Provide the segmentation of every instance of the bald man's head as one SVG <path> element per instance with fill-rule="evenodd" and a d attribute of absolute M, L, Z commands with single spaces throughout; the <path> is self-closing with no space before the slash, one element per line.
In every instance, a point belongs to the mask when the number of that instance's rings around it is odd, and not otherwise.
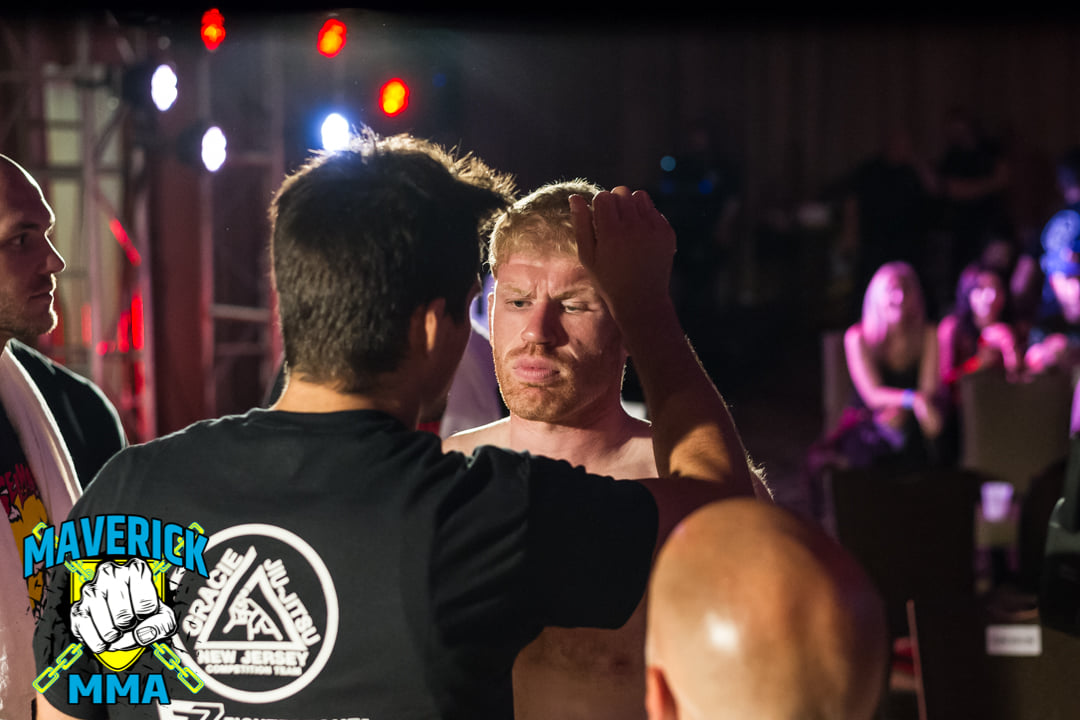
<path fill-rule="evenodd" d="M 647 703 L 651 720 L 669 717 L 771 720 L 867 720 L 875 714 L 886 680 L 889 651 L 883 604 L 873 584 L 849 554 L 818 528 L 773 504 L 748 499 L 734 499 L 708 505 L 691 514 L 676 528 L 659 553 L 650 586 L 648 608 L 647 663 L 649 667 Z"/>
<path fill-rule="evenodd" d="M 29 340 L 52 329 L 58 320 L 53 308 L 56 274 L 64 270 L 64 261 L 49 240 L 55 217 L 38 184 L 30 174 L 17 163 L 4 155 L 0 155 L 0 345 L 13 337 Z"/>

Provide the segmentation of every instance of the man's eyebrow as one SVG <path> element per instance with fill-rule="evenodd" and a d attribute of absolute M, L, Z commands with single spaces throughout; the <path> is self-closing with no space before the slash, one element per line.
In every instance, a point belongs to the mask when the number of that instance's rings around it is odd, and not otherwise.
<path fill-rule="evenodd" d="M 562 300 L 574 297 L 586 297 L 590 300 L 600 296 L 593 285 L 586 283 L 582 283 L 565 289 L 553 295 L 553 299 Z"/>
<path fill-rule="evenodd" d="M 505 282 L 499 284 L 499 287 L 509 293 L 521 296 L 527 296 L 532 294 L 531 290 L 524 289 L 515 285 Z"/>

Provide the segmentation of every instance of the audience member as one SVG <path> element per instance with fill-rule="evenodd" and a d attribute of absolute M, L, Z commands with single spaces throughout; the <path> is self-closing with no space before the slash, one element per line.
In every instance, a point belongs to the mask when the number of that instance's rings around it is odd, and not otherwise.
<path fill-rule="evenodd" d="M 865 292 L 862 318 L 845 332 L 844 345 L 849 374 L 856 392 L 852 406 L 836 440 L 836 448 L 850 467 L 886 465 L 899 468 L 916 468 L 940 462 L 936 441 L 943 427 L 943 417 L 939 403 L 938 343 L 936 329 L 927 319 L 919 277 L 909 264 L 897 261 L 884 264 L 873 276 Z"/>
<path fill-rule="evenodd" d="M 1065 152 L 1058 166 L 1058 180 L 1066 205 L 1047 222 L 1042 234 L 1043 254 L 1040 263 L 1046 279 L 1042 305 L 1036 321 L 1029 334 L 1025 365 L 1031 372 L 1040 372 L 1056 367 L 1070 369 L 1080 363 L 1080 147 Z"/>
<path fill-rule="evenodd" d="M 0 717 L 32 717 L 34 668 L 32 641 L 34 624 L 44 608 L 44 563 L 36 563 L 30 577 L 24 577 L 23 541 L 40 522 L 51 523 L 63 519 L 84 486 L 108 457 L 126 443 L 116 410 L 95 385 L 55 363 L 23 343 L 50 331 L 57 321 L 54 305 L 55 277 L 66 265 L 49 238 L 56 218 L 37 181 L 15 161 L 0 154 L 0 498 L 11 529 L 0 544 L 4 577 L 0 600 Z"/>
<path fill-rule="evenodd" d="M 1006 286 L 1009 302 L 1010 323 L 1015 331 L 1018 347 L 1025 347 L 1028 334 L 1033 326 L 1039 310 L 1044 279 L 1039 263 L 1041 248 L 1036 238 L 1034 245 L 1040 247 L 1027 247 L 1019 239 L 999 238 L 993 239 L 985 246 L 978 262 L 982 267 L 995 272 L 1007 281 Z"/>
<path fill-rule="evenodd" d="M 155 595 L 148 575 L 105 561 L 69 610 L 70 577 L 62 564 L 51 570 L 46 617 L 37 625 L 35 652 L 42 672 L 76 639 L 88 648 L 66 672 L 68 678 L 94 673 L 94 653 L 155 642 L 181 654 L 183 668 L 206 682 L 196 697 L 173 672 L 164 672 L 173 716 L 196 716 L 212 702 L 221 716 L 266 716 L 271 701 L 274 717 L 512 718 L 511 671 L 515 656 L 547 625 L 619 628 L 642 599 L 656 542 L 657 504 L 646 484 L 593 475 L 566 462 L 487 446 L 469 455 L 442 452 L 438 436 L 414 428 L 444 398 L 471 331 L 467 310 L 478 285 L 480 222 L 506 205 L 505 181 L 474 157 L 457 158 L 416 137 L 363 135 L 343 150 L 318 154 L 284 182 L 271 204 L 271 255 L 288 370 L 284 392 L 274 407 L 208 421 L 121 452 L 104 467 L 68 517 L 131 514 L 184 525 L 197 521 L 210 539 L 202 552 L 208 573 L 170 569 L 163 604 L 176 613 L 173 628 L 133 609 L 114 615 L 108 605 L 122 596 L 107 584 L 124 576 L 133 596 Z M 713 497 L 754 492 L 727 410 L 689 346 L 667 293 L 675 236 L 645 194 L 619 187 L 592 200 L 570 199 L 579 257 L 631 354 L 650 402 L 654 461 L 664 479 L 653 484 L 709 488 Z M 104 708 L 71 701 L 66 682 L 55 682 L 39 699 L 42 720 L 58 717 L 57 707 L 78 717 L 98 717 Z M 163 676 L 158 651 L 143 653 L 126 674 Z M 274 631 L 302 641 L 297 651 L 266 651 Z M 110 717 L 142 716 L 141 706 L 122 702 L 107 709 Z M 538 380 L 556 370 L 539 358 L 525 372 Z M 278 612 L 261 616 L 260 597 Z M 234 650 L 231 660 L 220 654 L 221 640 Z"/>
<path fill-rule="evenodd" d="M 784 508 L 750 500 L 733 499 L 699 508 L 676 527 L 656 559 L 648 596 L 646 704 L 649 720 L 747 718 L 778 720 L 872 720 L 885 692 L 890 653 L 883 601 L 870 579 L 850 554 L 819 528 Z"/>
<path fill-rule="evenodd" d="M 1013 229 L 1005 194 L 1010 182 L 1009 165 L 999 143 L 985 134 L 979 122 L 965 110 L 955 107 L 948 116 L 946 127 L 946 147 L 936 168 L 940 213 L 937 224 L 947 233 L 951 243 L 951 267 L 948 275 L 953 283 L 962 268 L 979 257 L 985 245 L 994 237 L 1012 237 Z"/>
<path fill-rule="evenodd" d="M 655 198 L 656 205 L 678 234 L 679 250 L 673 262 L 672 293 L 679 315 L 691 338 L 706 340 L 720 310 L 720 300 L 726 289 L 715 286 L 728 273 L 733 246 L 728 227 L 740 204 L 742 179 L 735 164 L 719 150 L 709 128 L 700 124 L 682 136 L 685 146 L 668 160 L 673 164 L 663 169 Z"/>
<path fill-rule="evenodd" d="M 934 184 L 933 172 L 915 153 L 910 134 L 905 128 L 896 127 L 886 136 L 879 152 L 858 166 L 850 178 L 844 203 L 843 243 L 854 257 L 853 285 L 858 288 L 865 288 L 873 274 L 883 264 L 891 260 L 902 260 L 916 267 L 922 267 L 926 257 L 926 242 L 931 210 L 930 199 Z"/>
<path fill-rule="evenodd" d="M 579 260 L 568 199 L 572 194 L 591 198 L 601 190 L 596 186 L 581 180 L 545 185 L 515 203 L 496 223 L 490 242 L 489 263 L 496 281 L 491 307 L 491 335 L 499 386 L 511 414 L 506 419 L 447 439 L 444 448 L 469 452 L 485 444 L 564 459 L 591 472 L 618 478 L 657 478 L 659 465 L 651 447 L 659 427 L 630 416 L 619 402 L 627 353 L 615 310 L 605 301 L 603 291 Z M 519 720 L 538 718 L 628 718 L 642 716 L 644 685 L 644 608 L 640 607 L 627 624 L 617 630 L 550 627 L 520 653 L 514 667 L 515 717 Z M 730 425 L 716 438 L 729 465 L 722 472 L 734 480 L 729 492 L 749 491 L 753 474 L 736 430 Z M 658 482 L 654 487 L 661 515 L 660 539 L 696 502 L 675 486 Z M 658 408 L 647 392 L 646 401 L 652 416 Z"/>
<path fill-rule="evenodd" d="M 1002 367 L 1010 378 L 1015 379 L 1021 368 L 1021 355 L 1015 330 L 1011 324 L 1011 301 L 1007 280 L 997 270 L 982 263 L 971 263 L 962 271 L 957 284 L 956 301 L 952 312 L 945 316 L 938 325 L 939 367 L 943 386 L 951 391 L 958 378 L 965 373 L 988 367 Z"/>
<path fill-rule="evenodd" d="M 963 269 L 957 282 L 955 303 L 952 310 L 938 323 L 939 371 L 941 376 L 940 405 L 943 416 L 943 429 L 936 442 L 942 464 L 952 464 L 960 460 L 962 447 L 962 418 L 959 379 L 970 372 L 1000 369 L 1010 381 L 1019 379 L 1022 368 L 1022 352 L 1012 320 L 1011 299 L 1006 279 L 996 267 L 983 262 L 973 262 Z"/>

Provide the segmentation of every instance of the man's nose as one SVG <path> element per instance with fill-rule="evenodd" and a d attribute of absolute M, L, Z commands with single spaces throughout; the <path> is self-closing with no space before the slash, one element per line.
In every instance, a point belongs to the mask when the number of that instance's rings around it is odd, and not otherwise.
<path fill-rule="evenodd" d="M 62 272 L 66 267 L 66 262 L 59 252 L 49 239 L 45 240 L 46 247 L 45 252 L 46 252 L 44 266 L 45 272 L 52 274 L 56 274 Z"/>
<path fill-rule="evenodd" d="M 558 307 L 556 303 L 537 301 L 532 307 L 522 331 L 522 338 L 528 342 L 538 344 L 545 344 L 553 342 L 557 334 L 556 319 L 556 312 Z"/>

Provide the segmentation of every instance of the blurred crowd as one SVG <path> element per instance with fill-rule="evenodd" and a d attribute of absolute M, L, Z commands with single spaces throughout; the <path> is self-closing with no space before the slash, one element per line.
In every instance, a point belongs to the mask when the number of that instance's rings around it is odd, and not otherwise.
<path fill-rule="evenodd" d="M 891 133 L 880 152 L 859 166 L 844 185 L 842 248 L 850 258 L 855 287 L 862 293 L 858 319 L 844 332 L 844 355 L 854 392 L 847 410 L 810 451 L 809 464 L 812 475 L 829 466 L 856 467 L 887 465 L 903 469 L 956 464 L 962 454 L 959 379 L 972 372 L 997 372 L 1013 383 L 1024 383 L 1043 373 L 1061 372 L 1075 379 L 1080 362 L 1080 147 L 1067 149 L 1057 158 L 1054 170 L 1059 206 L 1034 233 L 1018 220 L 1009 190 L 1015 182 L 1003 144 L 985 135 L 971 118 L 958 111 L 949 121 L 949 146 L 934 165 L 918 160 L 906 132 Z"/>

